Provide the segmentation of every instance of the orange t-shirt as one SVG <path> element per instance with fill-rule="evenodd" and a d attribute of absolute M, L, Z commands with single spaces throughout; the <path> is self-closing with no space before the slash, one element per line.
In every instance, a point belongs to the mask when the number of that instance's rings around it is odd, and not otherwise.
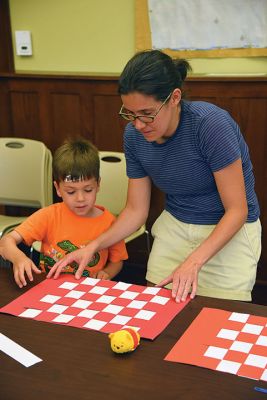
<path fill-rule="evenodd" d="M 30 247 L 34 241 L 38 241 L 42 242 L 40 261 L 40 267 L 44 272 L 48 272 L 54 264 L 66 254 L 75 250 L 89 243 L 109 228 L 116 218 L 107 210 L 100 206 L 96 206 L 104 212 L 96 217 L 80 217 L 75 214 L 63 203 L 57 203 L 39 210 L 30 216 L 20 225 L 14 229 L 22 236 L 25 243 Z M 89 262 L 84 271 L 83 276 L 89 276 L 91 272 L 97 272 L 105 267 L 107 261 L 116 262 L 124 260 L 128 258 L 126 247 L 123 240 L 106 249 L 101 250 L 95 254 L 93 259 Z M 78 266 L 75 262 L 65 268 L 64 272 L 69 273 L 75 273 Z"/>

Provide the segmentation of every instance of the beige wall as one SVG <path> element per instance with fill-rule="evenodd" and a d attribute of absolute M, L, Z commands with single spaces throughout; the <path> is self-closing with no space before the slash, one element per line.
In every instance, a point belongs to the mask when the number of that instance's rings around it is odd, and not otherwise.
<path fill-rule="evenodd" d="M 13 41 L 15 30 L 30 30 L 32 35 L 33 56 L 29 57 L 16 56 L 14 50 L 16 71 L 43 72 L 49 73 L 58 72 L 119 74 L 127 61 L 134 53 L 135 49 L 134 38 L 134 0 L 10 0 L 10 9 Z M 262 58 L 194 59 L 190 60 L 194 73 L 223 74 L 267 74 L 267 56 Z"/>
<path fill-rule="evenodd" d="M 15 30 L 30 30 L 32 35 L 33 57 L 15 56 L 15 70 L 74 72 L 93 72 L 116 73 L 120 72 L 123 66 L 134 52 L 134 0 L 10 0 L 10 9 L 13 40 Z"/>

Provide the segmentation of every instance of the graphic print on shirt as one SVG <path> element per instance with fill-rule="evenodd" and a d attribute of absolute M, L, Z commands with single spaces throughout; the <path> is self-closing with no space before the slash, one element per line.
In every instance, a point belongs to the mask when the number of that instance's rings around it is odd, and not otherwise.
<path fill-rule="evenodd" d="M 65 240 L 57 243 L 57 246 L 65 252 L 63 253 L 59 252 L 51 246 L 50 255 L 46 255 L 43 253 L 40 254 L 40 268 L 47 273 L 48 273 L 50 269 L 54 266 L 54 264 L 66 255 L 80 248 L 68 240 Z M 78 268 L 78 264 L 74 261 L 67 266 L 61 271 L 64 273 L 75 274 Z M 100 255 L 97 251 L 94 255 L 92 260 L 88 263 L 86 267 L 91 268 L 97 265 L 100 259 Z M 85 268 L 81 276 L 90 277 L 90 272 Z"/>

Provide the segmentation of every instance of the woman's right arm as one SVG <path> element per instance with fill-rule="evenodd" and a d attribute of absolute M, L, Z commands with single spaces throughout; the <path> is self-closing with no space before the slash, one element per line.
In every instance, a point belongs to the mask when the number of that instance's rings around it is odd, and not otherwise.
<path fill-rule="evenodd" d="M 143 177 L 145 178 L 129 179 L 128 187 L 127 202 L 125 207 L 111 227 L 97 238 L 84 247 L 69 254 L 56 263 L 49 272 L 47 276 L 50 279 L 53 275 L 56 280 L 64 267 L 74 261 L 78 263 L 79 267 L 75 275 L 76 279 L 80 278 L 85 267 L 96 252 L 102 249 L 107 248 L 123 239 L 124 239 L 134 232 L 144 224 L 147 218 L 150 204 L 151 188 L 151 182 L 149 177 Z"/>

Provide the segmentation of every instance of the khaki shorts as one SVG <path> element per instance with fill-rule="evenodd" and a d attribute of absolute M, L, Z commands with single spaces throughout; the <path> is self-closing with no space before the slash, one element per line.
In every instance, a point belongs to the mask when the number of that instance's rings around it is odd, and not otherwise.
<path fill-rule="evenodd" d="M 261 225 L 259 219 L 255 222 L 251 223 L 246 223 L 228 243 L 213 257 L 201 268 L 198 277 L 198 285 L 197 294 L 202 296 L 247 301 L 251 301 L 251 292 L 255 283 L 256 278 L 257 266 L 261 251 Z M 175 218 L 168 212 L 164 210 L 152 227 L 152 234 L 154 238 L 153 246 L 149 257 L 146 277 L 147 281 L 157 284 L 166 277 L 184 261 L 191 252 L 196 249 L 209 235 L 216 225 L 194 225 L 181 222 Z M 172 288 L 170 283 L 166 288 Z"/>

